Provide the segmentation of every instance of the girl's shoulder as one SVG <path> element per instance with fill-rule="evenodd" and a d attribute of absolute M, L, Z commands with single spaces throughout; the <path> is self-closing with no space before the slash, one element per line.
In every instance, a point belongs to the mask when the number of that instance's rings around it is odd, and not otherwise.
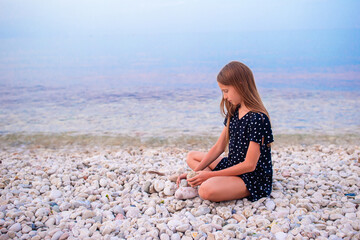
<path fill-rule="evenodd" d="M 254 112 L 250 111 L 249 114 L 249 118 L 250 124 L 256 124 L 261 125 L 265 124 L 266 125 L 270 125 L 270 121 L 268 117 L 265 113 L 259 112 Z"/>

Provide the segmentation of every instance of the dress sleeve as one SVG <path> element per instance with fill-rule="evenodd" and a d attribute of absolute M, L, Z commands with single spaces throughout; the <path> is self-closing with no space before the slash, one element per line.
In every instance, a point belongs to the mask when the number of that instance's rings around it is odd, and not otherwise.
<path fill-rule="evenodd" d="M 263 113 L 264 119 L 263 132 L 264 140 L 264 144 L 266 145 L 272 143 L 270 142 L 274 142 L 272 131 L 271 124 L 269 118 L 264 114 Z"/>
<path fill-rule="evenodd" d="M 255 113 L 253 117 L 251 118 L 249 130 L 249 140 L 260 144 L 261 146 L 262 139 L 262 135 L 263 123 L 263 119 L 260 113 Z"/>
<path fill-rule="evenodd" d="M 227 114 L 226 116 L 223 123 L 226 127 L 227 125 Z"/>
<path fill-rule="evenodd" d="M 269 119 L 265 114 L 261 113 L 256 113 L 252 119 L 250 123 L 249 133 L 249 137 L 250 141 L 253 141 L 260 144 L 261 146 L 262 141 L 263 136 L 264 138 L 264 144 L 266 145 L 274 141 L 271 126 L 270 120 Z"/>

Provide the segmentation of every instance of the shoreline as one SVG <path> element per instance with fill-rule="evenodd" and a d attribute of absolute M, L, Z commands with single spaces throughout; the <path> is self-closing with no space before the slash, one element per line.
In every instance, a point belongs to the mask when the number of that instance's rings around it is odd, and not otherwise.
<path fill-rule="evenodd" d="M 112 146 L 123 147 L 178 147 L 191 150 L 193 148 L 211 148 L 216 142 L 219 137 L 212 134 L 203 134 L 193 135 L 187 134 L 164 137 L 164 136 L 145 137 L 139 136 L 120 135 L 102 134 L 95 134 L 61 133 L 11 133 L 0 135 L 0 144 L 2 149 L 21 147 L 30 147 L 59 148 L 68 146 L 99 147 L 108 147 Z M 312 134 L 306 133 L 300 134 L 280 134 L 274 135 L 275 142 L 272 147 L 275 149 L 279 147 L 293 145 L 308 146 L 317 145 L 360 146 L 360 135 L 356 134 L 320 134 L 316 133 Z"/>

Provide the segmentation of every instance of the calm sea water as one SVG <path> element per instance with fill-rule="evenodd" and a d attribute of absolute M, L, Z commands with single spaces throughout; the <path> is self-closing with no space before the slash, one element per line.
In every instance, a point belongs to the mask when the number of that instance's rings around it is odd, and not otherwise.
<path fill-rule="evenodd" d="M 196 135 L 208 133 L 218 135 L 223 127 L 219 106 L 221 94 L 217 88 L 216 74 L 228 61 L 237 60 L 244 62 L 253 70 L 260 93 L 270 114 L 275 134 L 302 133 L 334 134 L 341 133 L 360 133 L 359 114 L 360 100 L 360 43 L 355 39 L 360 39 L 360 31 L 341 30 L 329 31 L 302 31 L 182 34 L 144 35 L 85 36 L 71 37 L 0 38 L 0 130 L 2 135 L 12 133 L 31 133 L 121 134 L 130 136 L 157 137 L 165 137 L 184 134 Z"/>

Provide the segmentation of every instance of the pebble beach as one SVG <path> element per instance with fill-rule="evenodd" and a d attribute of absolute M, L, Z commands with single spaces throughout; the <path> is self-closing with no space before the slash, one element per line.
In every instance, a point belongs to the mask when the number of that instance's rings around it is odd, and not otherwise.
<path fill-rule="evenodd" d="M 360 178 L 360 146 L 356 144 L 339 145 L 329 144 L 313 144 L 309 145 L 293 144 L 274 145 L 272 151 L 274 175 L 273 190 L 270 197 L 251 202 L 246 199 L 217 203 L 203 200 L 199 197 L 180 201 L 174 197 L 176 186 L 173 177 L 190 169 L 186 165 L 185 160 L 189 148 L 141 146 L 137 147 L 121 146 L 91 146 L 65 145 L 57 148 L 32 145 L 3 147 L 0 156 L 0 239 L 157 239 L 161 240 L 221 239 L 360 239 Z"/>

